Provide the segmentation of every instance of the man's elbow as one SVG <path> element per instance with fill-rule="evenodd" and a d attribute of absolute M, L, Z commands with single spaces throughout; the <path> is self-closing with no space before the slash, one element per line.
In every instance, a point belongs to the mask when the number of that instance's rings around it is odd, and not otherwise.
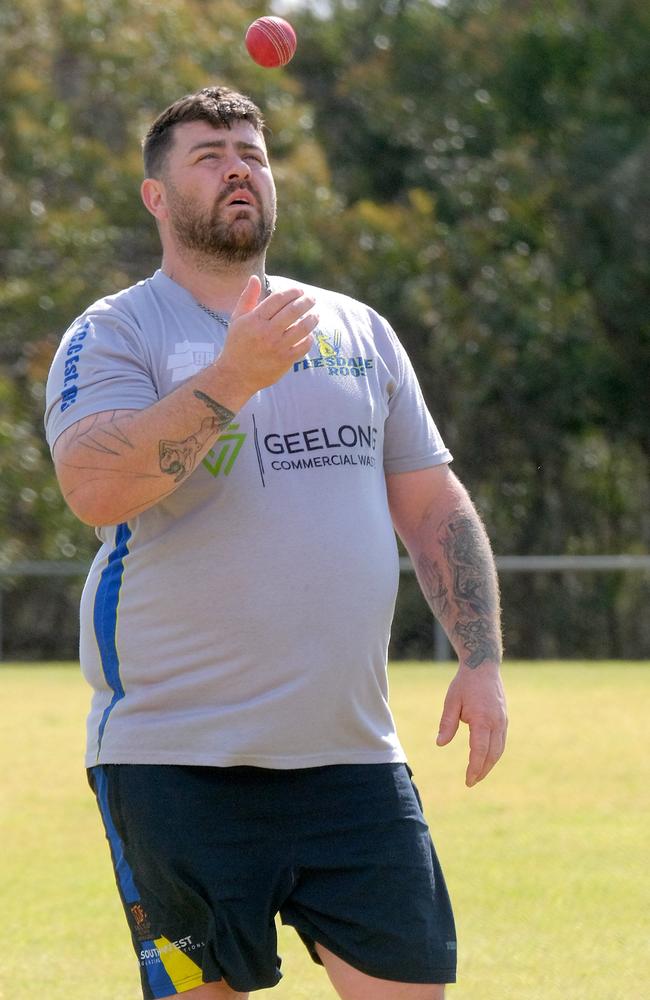
<path fill-rule="evenodd" d="M 67 505 L 74 515 L 84 524 L 94 528 L 119 523 L 124 520 L 125 497 L 123 493 L 107 490 L 105 484 L 94 482 L 70 483 L 59 479 L 59 483 L 63 497 Z"/>

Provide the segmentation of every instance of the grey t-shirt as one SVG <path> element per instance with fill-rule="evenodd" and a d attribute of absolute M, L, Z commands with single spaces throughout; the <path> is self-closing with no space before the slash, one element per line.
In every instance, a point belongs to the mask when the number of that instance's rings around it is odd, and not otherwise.
<path fill-rule="evenodd" d="M 126 523 L 98 528 L 101 545 L 88 576 L 81 602 L 80 666 L 94 691 L 88 722 L 87 763 L 172 763 L 222 766 L 240 764 L 277 768 L 405 760 L 388 704 L 387 651 L 398 581 L 398 554 L 386 496 L 385 474 L 411 471 L 451 460 L 424 402 L 411 365 L 389 324 L 369 308 L 345 296 L 304 285 L 317 301 L 320 319 L 312 349 L 279 382 L 251 397 L 203 461 L 173 494 Z M 226 330 L 183 288 L 158 270 L 153 277 L 91 306 L 66 332 L 53 363 L 47 387 L 46 430 L 50 447 L 65 429 L 92 412 L 147 408 L 214 360 L 222 349 Z M 273 277 L 272 290 L 288 286 L 288 279 Z"/>

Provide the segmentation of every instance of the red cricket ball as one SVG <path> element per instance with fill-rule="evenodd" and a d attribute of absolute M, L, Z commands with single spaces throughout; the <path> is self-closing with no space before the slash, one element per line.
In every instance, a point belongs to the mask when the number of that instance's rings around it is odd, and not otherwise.
<path fill-rule="evenodd" d="M 296 35 L 292 26 L 282 18 L 274 16 L 265 16 L 259 18 L 250 24 L 245 35 L 245 45 L 252 59 L 261 66 L 268 68 L 274 68 L 286 65 L 295 54 L 297 43 Z"/>

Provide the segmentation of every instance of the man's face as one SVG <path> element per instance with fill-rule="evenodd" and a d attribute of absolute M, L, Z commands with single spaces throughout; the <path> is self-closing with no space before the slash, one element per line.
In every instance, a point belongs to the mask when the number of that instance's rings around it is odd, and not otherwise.
<path fill-rule="evenodd" d="M 207 122 L 199 121 L 175 126 L 174 142 L 168 154 L 162 179 L 164 185 L 170 227 L 178 244 L 189 250 L 217 258 L 226 263 L 243 262 L 263 254 L 273 234 L 276 217 L 276 193 L 263 138 L 250 123 L 243 121 L 233 123 L 231 128 L 216 128 Z"/>

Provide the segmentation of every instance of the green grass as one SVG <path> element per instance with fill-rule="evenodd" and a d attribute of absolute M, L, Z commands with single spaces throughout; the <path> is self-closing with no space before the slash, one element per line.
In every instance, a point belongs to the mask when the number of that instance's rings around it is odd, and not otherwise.
<path fill-rule="evenodd" d="M 459 930 L 459 983 L 447 991 L 451 1000 L 642 1000 L 650 968 L 650 913 L 647 876 L 650 817 L 650 756 L 648 749 L 650 670 L 648 664 L 511 663 L 504 668 L 512 723 L 507 755 L 485 782 L 471 790 L 465 789 L 466 729 L 445 750 L 434 747 L 434 734 L 452 667 L 430 664 L 395 665 L 391 671 L 392 704 L 448 880 Z M 114 885 L 107 849 L 81 764 L 88 691 L 74 666 L 0 666 L 2 780 L 0 784 L 0 880 L 3 902 L 3 953 L 0 965 L 0 997 L 4 1000 L 139 1000 L 137 970 Z M 276 989 L 255 994 L 265 1000 L 330 1000 L 335 996 L 322 970 L 312 965 L 293 931 L 279 933 L 285 979 Z"/>

